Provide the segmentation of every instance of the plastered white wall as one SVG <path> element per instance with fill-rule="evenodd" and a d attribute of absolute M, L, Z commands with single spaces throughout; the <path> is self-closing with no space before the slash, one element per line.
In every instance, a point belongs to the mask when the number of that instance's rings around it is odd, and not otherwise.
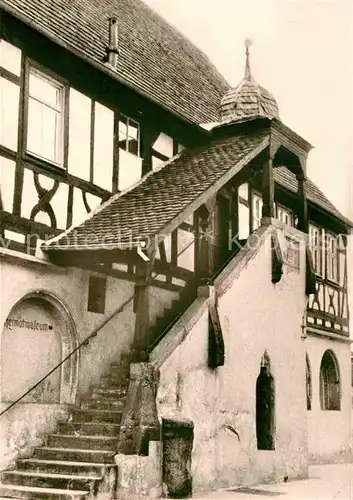
<path fill-rule="evenodd" d="M 228 278 L 230 285 L 219 298 L 218 309 L 224 337 L 226 353 L 225 365 L 211 371 L 207 365 L 208 333 L 208 314 L 207 309 L 183 341 L 161 367 L 161 376 L 158 394 L 159 416 L 179 416 L 192 419 L 195 424 L 195 436 L 192 459 L 193 483 L 195 491 L 224 487 L 239 484 L 253 484 L 264 481 L 282 480 L 287 474 L 290 478 L 307 476 L 307 427 L 305 381 L 305 349 L 301 334 L 302 318 L 305 306 L 304 281 L 304 254 L 301 248 L 300 271 L 285 265 L 282 280 L 277 284 L 271 283 L 271 264 L 270 231 L 256 253 L 233 281 Z M 272 374 L 275 380 L 276 411 L 275 416 L 276 428 L 275 451 L 257 451 L 255 419 L 255 387 L 260 368 L 261 357 L 266 349 L 270 357 Z M 238 433 L 240 440 L 226 428 L 231 425 Z"/>
<path fill-rule="evenodd" d="M 351 424 L 352 402 L 351 391 L 349 390 L 351 383 L 351 375 L 350 344 L 310 335 L 309 332 L 305 345 L 310 362 L 312 383 L 312 408 L 308 413 L 308 444 L 310 460 L 313 462 L 328 462 L 348 460 L 352 449 L 352 428 Z M 341 388 L 341 409 L 338 411 L 332 411 L 322 410 L 320 404 L 320 380 L 319 376 L 322 356 L 328 348 L 335 354 L 339 368 Z"/>
<path fill-rule="evenodd" d="M 75 327 L 76 345 L 80 342 L 111 313 L 134 294 L 134 283 L 108 277 L 107 285 L 105 314 L 98 314 L 87 311 L 88 285 L 89 273 L 75 268 L 60 269 L 49 264 L 34 262 L 18 257 L 14 258 L 3 258 L 0 263 L 1 289 L 0 331 L 2 335 L 4 322 L 17 302 L 30 292 L 40 290 L 53 295 L 66 306 Z M 121 312 L 107 324 L 89 344 L 80 349 L 79 358 L 76 403 L 79 403 L 82 397 L 89 392 L 91 387 L 99 383 L 101 375 L 108 372 L 111 363 L 118 362 L 122 353 L 128 352 L 133 340 L 135 318 L 132 299 Z M 64 410 L 65 405 L 19 403 L 1 420 L 2 436 L 0 447 L 0 468 L 8 466 L 18 453 L 27 453 L 48 429 L 52 429 Z M 152 289 L 151 294 L 156 298 L 151 300 L 151 320 L 154 320 L 155 315 L 169 305 L 176 296 L 175 292 L 162 292 L 158 289 Z M 27 388 L 37 381 L 31 379 Z M 24 350 L 30 346 L 23 345 Z M 3 353 L 0 349 L 0 360 Z M 3 403 L 2 409 L 8 405 Z M 42 354 L 47 356 L 47 352 Z"/>

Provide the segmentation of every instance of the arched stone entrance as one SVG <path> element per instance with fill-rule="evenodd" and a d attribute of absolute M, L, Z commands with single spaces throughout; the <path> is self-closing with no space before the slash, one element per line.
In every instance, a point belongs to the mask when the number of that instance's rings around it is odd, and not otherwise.
<path fill-rule="evenodd" d="M 5 322 L 2 335 L 1 346 L 1 402 L 12 402 L 21 396 L 67 356 L 77 345 L 77 338 L 75 325 L 66 305 L 52 294 L 44 291 L 35 291 L 27 294 L 14 305 Z M 72 356 L 58 369 L 21 401 L 28 402 L 49 404 L 62 403 L 70 404 L 75 402 L 78 371 L 78 353 Z"/>

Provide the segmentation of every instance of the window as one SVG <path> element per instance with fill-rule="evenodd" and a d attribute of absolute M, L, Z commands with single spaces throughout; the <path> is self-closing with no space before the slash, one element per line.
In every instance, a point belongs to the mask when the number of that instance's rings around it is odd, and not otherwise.
<path fill-rule="evenodd" d="M 340 379 L 337 359 L 332 351 L 326 350 L 322 358 L 320 369 L 320 402 L 322 410 L 340 410 Z"/>
<path fill-rule="evenodd" d="M 119 124 L 119 147 L 124 150 L 134 155 L 139 156 L 140 154 L 140 139 L 139 124 L 132 119 L 121 114 Z"/>
<path fill-rule="evenodd" d="M 252 229 L 253 231 L 260 227 L 261 223 L 262 213 L 263 201 L 261 196 L 257 194 L 253 194 L 252 199 Z"/>
<path fill-rule="evenodd" d="M 134 120 L 121 114 L 119 124 L 119 164 L 118 185 L 118 189 L 122 191 L 128 188 L 136 182 L 141 179 L 142 173 L 142 159 L 140 156 L 140 137 L 139 124 Z"/>
<path fill-rule="evenodd" d="M 88 301 L 88 305 L 87 310 L 91 312 L 103 314 L 105 311 L 106 289 L 106 278 L 91 275 L 89 279 Z"/>
<path fill-rule="evenodd" d="M 293 224 L 293 215 L 291 211 L 283 206 L 277 205 L 277 219 L 282 222 L 290 226 L 294 225 Z"/>
<path fill-rule="evenodd" d="M 311 410 L 312 408 L 312 389 L 311 370 L 308 355 L 306 355 L 306 392 L 307 410 Z"/>
<path fill-rule="evenodd" d="M 30 67 L 29 79 L 28 115 L 27 138 L 27 152 L 60 166 L 62 166 L 63 160 L 63 142 L 64 120 L 64 86 L 36 69 Z"/>
<path fill-rule="evenodd" d="M 338 254 L 336 238 L 334 235 L 327 233 L 326 236 L 325 252 L 326 262 L 326 278 L 333 281 L 338 281 Z"/>
<path fill-rule="evenodd" d="M 315 270 L 316 274 L 322 275 L 322 255 L 321 236 L 321 232 L 320 228 L 316 227 L 317 226 L 310 225 L 309 232 L 309 241 L 310 249 Z"/>
<path fill-rule="evenodd" d="M 258 450 L 274 450 L 275 416 L 275 391 L 274 380 L 271 374 L 270 359 L 266 351 L 261 360 L 260 373 L 257 379 L 256 386 L 256 423 L 257 445 Z"/>

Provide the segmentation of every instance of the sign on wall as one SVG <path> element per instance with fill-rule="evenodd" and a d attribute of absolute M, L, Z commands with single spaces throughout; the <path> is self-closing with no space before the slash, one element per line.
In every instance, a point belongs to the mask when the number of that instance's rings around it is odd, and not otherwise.
<path fill-rule="evenodd" d="M 62 358 L 62 350 L 59 320 L 53 313 L 50 305 L 33 299 L 28 299 L 15 308 L 5 322 L 2 338 L 1 353 L 1 393 L 3 402 L 12 402 L 21 396 L 51 370 Z M 61 371 L 57 370 L 26 397 L 23 401 L 27 403 L 58 403 L 60 399 L 60 387 Z"/>

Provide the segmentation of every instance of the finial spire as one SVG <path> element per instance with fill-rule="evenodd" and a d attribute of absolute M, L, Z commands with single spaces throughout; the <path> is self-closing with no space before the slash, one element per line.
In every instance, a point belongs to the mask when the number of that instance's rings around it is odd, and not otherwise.
<path fill-rule="evenodd" d="M 252 40 L 248 38 L 245 41 L 246 53 L 246 57 L 245 72 L 244 79 L 249 80 L 253 79 L 252 78 L 250 66 L 250 60 L 249 47 L 251 46 L 252 42 Z"/>

